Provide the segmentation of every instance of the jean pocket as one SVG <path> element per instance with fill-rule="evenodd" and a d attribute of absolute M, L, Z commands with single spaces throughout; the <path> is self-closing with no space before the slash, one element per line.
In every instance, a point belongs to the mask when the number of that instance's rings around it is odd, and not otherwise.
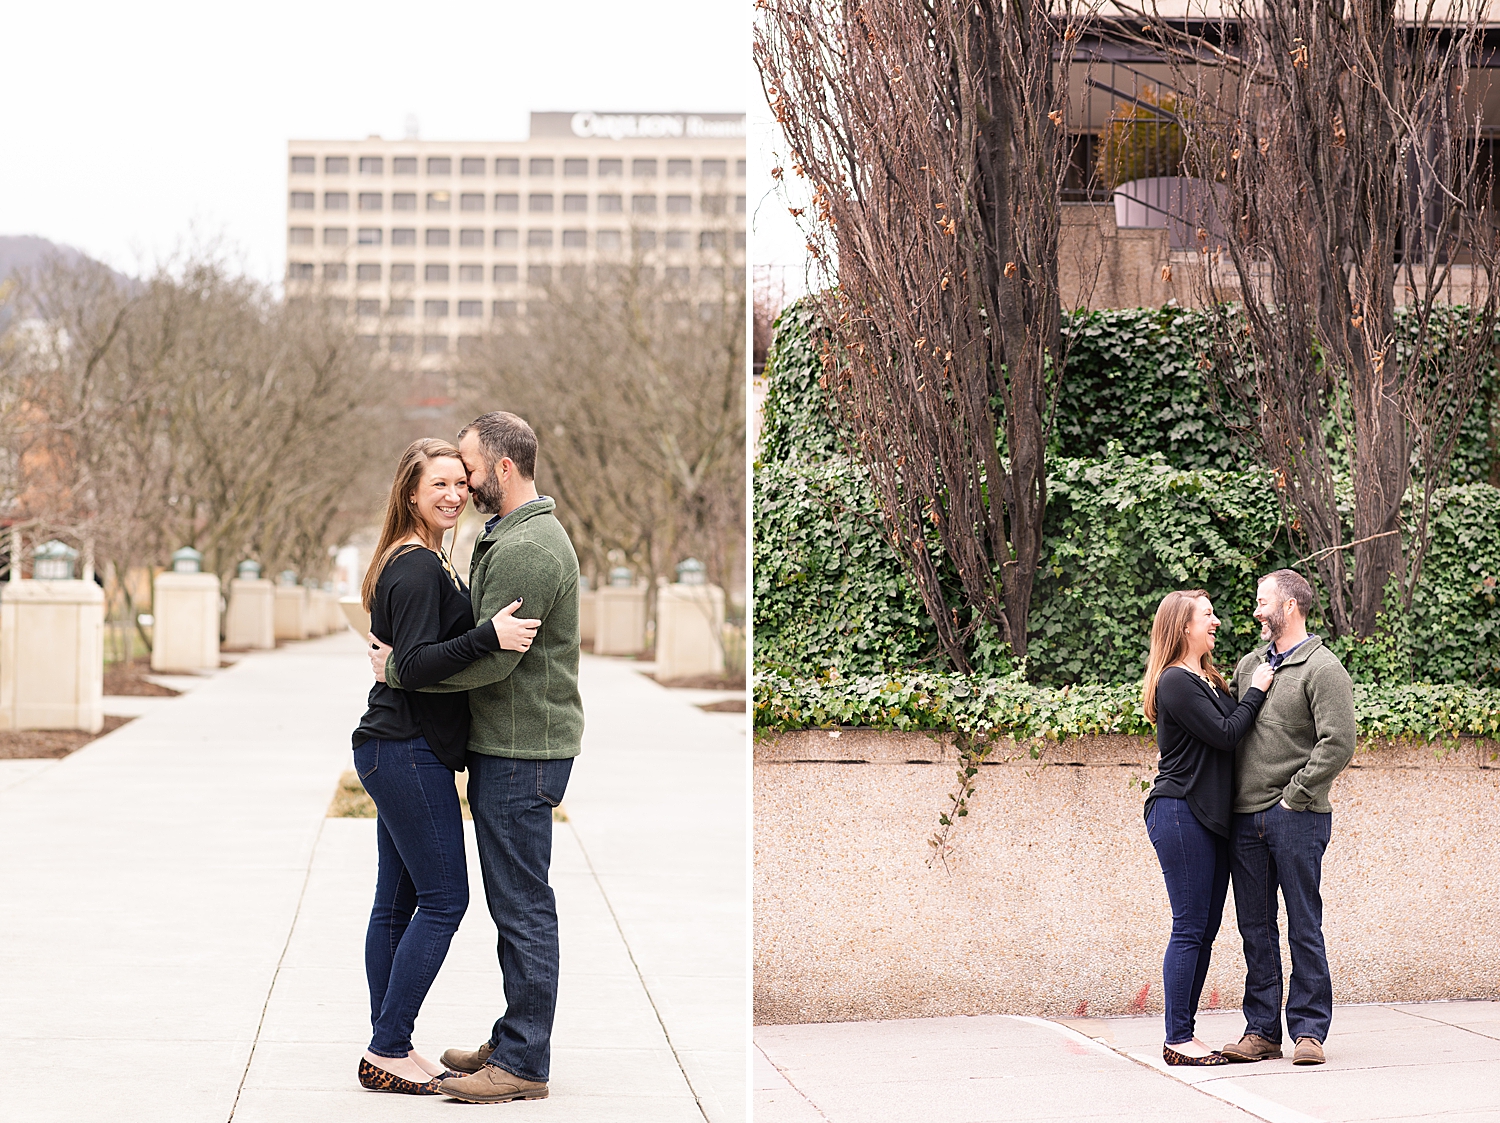
<path fill-rule="evenodd" d="M 354 758 L 355 768 L 358 778 L 362 782 L 378 768 L 378 742 L 371 740 L 364 743 L 354 750 Z"/>
<path fill-rule="evenodd" d="M 562 802 L 570 775 L 573 762 L 572 758 L 557 760 L 537 760 L 537 795 L 551 806 L 556 807 Z"/>

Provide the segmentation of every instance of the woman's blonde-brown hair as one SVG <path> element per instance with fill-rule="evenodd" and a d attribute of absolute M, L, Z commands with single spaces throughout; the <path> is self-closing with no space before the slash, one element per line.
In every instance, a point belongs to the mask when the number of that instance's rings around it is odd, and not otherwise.
<path fill-rule="evenodd" d="M 1186 631 L 1197 609 L 1196 600 L 1209 596 L 1204 589 L 1169 592 L 1160 602 L 1153 621 L 1147 667 L 1142 692 L 1143 712 L 1154 724 L 1157 716 L 1156 701 L 1156 687 L 1163 671 L 1183 658 L 1186 647 Z M 1219 689 L 1228 693 L 1227 684 L 1212 662 L 1211 653 L 1205 652 L 1201 660 L 1201 672 Z"/>
<path fill-rule="evenodd" d="M 360 590 L 365 611 L 371 610 L 378 581 L 383 569 L 401 548 L 401 543 L 422 528 L 412 496 L 420 485 L 426 465 L 436 458 L 452 458 L 463 462 L 459 450 L 447 441 L 434 438 L 423 438 L 414 442 L 407 448 L 398 462 L 387 504 L 380 537 Z"/>

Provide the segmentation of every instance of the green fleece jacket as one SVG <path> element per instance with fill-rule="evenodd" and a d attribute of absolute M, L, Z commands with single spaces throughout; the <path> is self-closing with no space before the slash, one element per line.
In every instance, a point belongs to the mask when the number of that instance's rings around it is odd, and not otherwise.
<path fill-rule="evenodd" d="M 1280 666 L 1253 726 L 1236 747 L 1234 813 L 1260 812 L 1283 800 L 1293 811 L 1331 812 L 1328 793 L 1335 777 L 1350 761 L 1355 749 L 1356 726 L 1351 679 L 1335 655 L 1314 635 L 1294 650 Z M 1242 657 L 1234 672 L 1233 689 L 1237 698 L 1250 688 L 1252 675 L 1271 649 L 1269 644 Z"/>
<path fill-rule="evenodd" d="M 476 621 L 488 620 L 519 596 L 524 600 L 516 615 L 543 621 L 527 653 L 505 650 L 487 654 L 457 674 L 424 690 L 440 692 L 468 691 L 471 716 L 468 750 L 486 755 L 530 759 L 562 759 L 580 754 L 584 719 L 578 687 L 579 650 L 579 565 L 569 538 L 554 514 L 555 500 L 544 496 L 511 512 L 475 543 L 468 582 Z M 387 684 L 400 689 L 393 656 L 386 664 Z"/>

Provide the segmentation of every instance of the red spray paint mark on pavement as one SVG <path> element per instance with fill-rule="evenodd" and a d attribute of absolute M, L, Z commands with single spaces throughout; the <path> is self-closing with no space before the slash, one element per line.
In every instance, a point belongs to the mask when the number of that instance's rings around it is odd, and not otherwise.
<path fill-rule="evenodd" d="M 1075 1016 L 1079 1017 L 1083 1017 L 1087 1016 L 1088 1008 L 1089 1004 L 1087 1000 L 1082 1000 L 1077 1005 L 1074 1012 Z"/>
<path fill-rule="evenodd" d="M 1216 986 L 1211 992 L 1208 1003 L 1209 1009 L 1218 1009 L 1221 1004 L 1221 999 L 1219 990 Z"/>
<path fill-rule="evenodd" d="M 1132 1012 L 1138 1014 L 1144 1013 L 1150 985 L 1146 983 L 1139 991 L 1132 1002 L 1130 1007 Z"/>

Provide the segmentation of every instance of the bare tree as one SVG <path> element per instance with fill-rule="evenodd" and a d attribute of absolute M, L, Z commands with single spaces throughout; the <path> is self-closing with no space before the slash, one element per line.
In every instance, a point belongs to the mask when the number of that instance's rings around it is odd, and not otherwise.
<path fill-rule="evenodd" d="M 831 343 L 825 353 L 826 376 L 872 477 L 892 542 L 914 579 L 953 666 L 969 671 L 968 645 L 990 626 L 1017 657 L 1025 656 L 1030 597 L 1041 548 L 1046 491 L 1044 453 L 1053 402 L 1064 363 L 1058 280 L 1060 197 L 1070 155 L 1066 132 L 1068 60 L 1088 17 L 1073 0 L 912 4 L 894 0 L 763 0 L 753 49 L 767 99 L 791 147 L 790 173 L 810 180 L 813 201 L 804 219 L 816 265 L 838 277 L 838 287 L 815 295 Z M 942 583 L 940 556 L 959 577 L 955 604 Z"/>
<path fill-rule="evenodd" d="M 1148 36 L 1171 55 L 1187 111 L 1180 118 L 1196 161 L 1225 185 L 1220 223 L 1199 231 L 1205 265 L 1198 283 L 1214 329 L 1212 355 L 1229 390 L 1258 408 L 1258 441 L 1295 526 L 1304 534 L 1326 592 L 1333 633 L 1373 634 L 1389 579 L 1397 579 L 1408 607 L 1420 574 L 1432 496 L 1446 471 L 1463 415 L 1473 401 L 1478 365 L 1493 353 L 1497 244 L 1488 168 L 1480 162 L 1480 120 L 1464 118 L 1473 97 L 1482 5 L 1457 3 L 1438 20 L 1429 5 L 1408 21 L 1393 0 L 1262 5 L 1236 0 L 1224 21 L 1201 34 L 1151 15 Z M 1353 537 L 1346 541 L 1332 441 L 1343 440 L 1353 457 Z M 1403 548 L 1404 502 L 1414 514 Z"/>

